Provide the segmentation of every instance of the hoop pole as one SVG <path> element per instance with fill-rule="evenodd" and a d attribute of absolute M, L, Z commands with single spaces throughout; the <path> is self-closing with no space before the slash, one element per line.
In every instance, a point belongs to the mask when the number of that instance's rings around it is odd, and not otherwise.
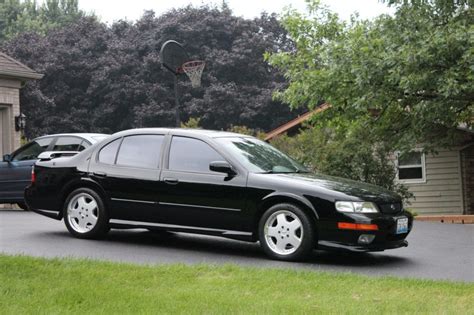
<path fill-rule="evenodd" d="M 178 76 L 176 75 L 174 75 L 174 83 L 175 101 L 175 117 L 176 127 L 179 128 L 180 126 L 180 116 L 179 109 L 180 105 L 179 101 L 178 84 Z"/>

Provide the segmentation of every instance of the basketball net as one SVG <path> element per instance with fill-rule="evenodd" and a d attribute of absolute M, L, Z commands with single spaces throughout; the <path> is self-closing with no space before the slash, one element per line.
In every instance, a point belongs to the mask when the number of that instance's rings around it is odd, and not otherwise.
<path fill-rule="evenodd" d="M 189 78 L 191 82 L 193 88 L 195 88 L 200 87 L 201 83 L 201 77 L 205 66 L 205 62 L 201 60 L 197 60 L 195 61 L 191 61 L 185 62 L 182 66 L 182 70 Z"/>

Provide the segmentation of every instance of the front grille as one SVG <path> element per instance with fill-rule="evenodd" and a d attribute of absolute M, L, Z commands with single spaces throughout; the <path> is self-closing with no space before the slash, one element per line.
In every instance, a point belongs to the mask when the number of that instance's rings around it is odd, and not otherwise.
<path fill-rule="evenodd" d="M 403 208 L 402 204 L 400 203 L 389 203 L 385 204 L 378 204 L 378 206 L 381 212 L 387 214 L 396 214 L 401 212 Z"/>

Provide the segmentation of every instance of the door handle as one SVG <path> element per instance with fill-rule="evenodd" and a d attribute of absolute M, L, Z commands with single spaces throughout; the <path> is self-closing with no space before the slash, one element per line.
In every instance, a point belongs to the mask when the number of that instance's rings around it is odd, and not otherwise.
<path fill-rule="evenodd" d="M 164 178 L 164 182 L 171 185 L 175 185 L 178 184 L 179 180 L 175 178 Z"/>
<path fill-rule="evenodd" d="M 93 172 L 93 176 L 94 175 L 98 177 L 106 177 L 107 175 L 106 173 L 102 172 Z"/>

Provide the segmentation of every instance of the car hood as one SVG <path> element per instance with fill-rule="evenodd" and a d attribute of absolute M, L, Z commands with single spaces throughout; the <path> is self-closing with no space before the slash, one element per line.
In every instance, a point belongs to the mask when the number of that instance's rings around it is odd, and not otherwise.
<path fill-rule="evenodd" d="M 265 174 L 275 178 L 276 179 L 283 180 L 288 184 L 294 183 L 298 185 L 302 185 L 309 186 L 311 190 L 320 191 L 328 195 L 328 191 L 337 192 L 337 196 L 333 197 L 340 200 L 345 195 L 348 197 L 355 197 L 361 200 L 367 201 L 371 201 L 379 203 L 388 203 L 401 202 L 401 197 L 395 193 L 382 187 L 366 183 L 338 177 L 321 174 L 307 173 L 292 173 L 290 174 Z"/>

